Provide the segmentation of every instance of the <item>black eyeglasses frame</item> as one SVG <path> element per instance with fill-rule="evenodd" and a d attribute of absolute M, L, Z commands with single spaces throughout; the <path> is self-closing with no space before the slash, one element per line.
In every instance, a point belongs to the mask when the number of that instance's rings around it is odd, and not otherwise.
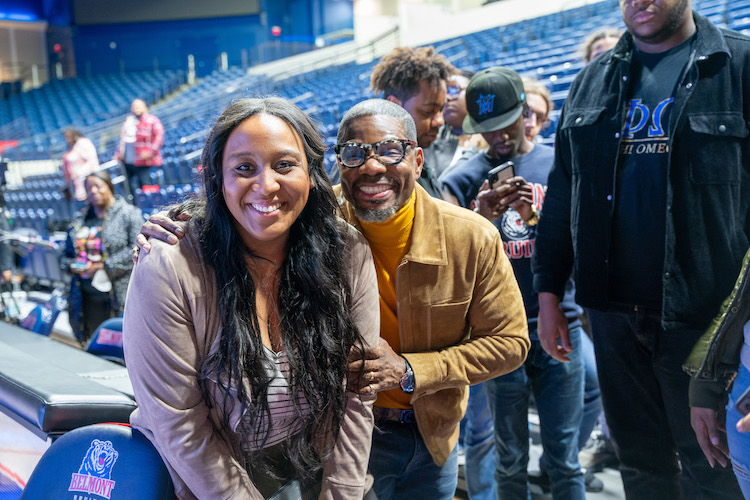
<path fill-rule="evenodd" d="M 347 168 L 358 168 L 365 164 L 374 150 L 376 152 L 378 147 L 382 144 L 392 142 L 398 142 L 402 144 L 403 152 L 400 158 L 396 161 L 390 162 L 384 161 L 375 153 L 376 158 L 382 165 L 396 165 L 402 162 L 406 155 L 408 146 L 416 147 L 419 145 L 414 141 L 403 139 L 388 139 L 369 144 L 350 141 L 334 145 L 334 151 L 341 165 Z M 341 152 L 343 148 L 350 145 L 354 145 L 362 147 L 366 153 L 362 160 L 362 162 L 357 165 L 346 165 L 341 159 Z"/>

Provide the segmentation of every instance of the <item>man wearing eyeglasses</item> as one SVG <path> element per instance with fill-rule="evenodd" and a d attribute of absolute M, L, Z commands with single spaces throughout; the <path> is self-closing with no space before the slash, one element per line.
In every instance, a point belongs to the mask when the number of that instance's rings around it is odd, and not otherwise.
<path fill-rule="evenodd" d="M 541 143 L 544 139 L 540 132 L 550 125 L 549 116 L 554 107 L 549 90 L 545 84 L 529 77 L 522 78 L 530 113 L 524 121 L 525 133 L 526 137 L 531 141 Z"/>
<path fill-rule="evenodd" d="M 456 444 L 470 386 L 514 370 L 523 363 L 529 346 L 523 302 L 497 230 L 482 217 L 429 196 L 417 183 L 423 164 L 423 152 L 416 142 L 417 130 L 410 115 L 403 108 L 379 98 L 357 104 L 342 117 L 336 149 L 342 186 L 336 187 L 345 219 L 359 228 L 370 243 L 377 269 L 381 312 L 381 343 L 365 360 L 362 392 L 378 392 L 374 414 L 380 431 L 374 433 L 369 469 L 375 479 L 373 490 L 378 499 L 452 499 L 456 488 L 458 467 Z M 350 371 L 359 374 L 361 361 L 351 365 Z"/>
<path fill-rule="evenodd" d="M 466 409 L 469 386 L 512 371 L 523 363 L 530 347 L 522 298 L 496 228 L 483 217 L 430 196 L 417 182 L 423 167 L 423 152 L 417 143 L 417 128 L 408 111 L 386 99 L 372 99 L 355 105 L 342 119 L 335 148 L 342 185 L 335 187 L 343 216 L 367 237 L 376 263 L 380 301 L 381 341 L 361 367 L 361 361 L 350 365 L 351 379 L 362 383 L 351 389 L 378 394 L 374 413 L 379 429 L 374 432 L 369 470 L 375 479 L 372 491 L 378 500 L 401 499 L 453 500 L 457 484 L 459 423 Z M 175 227 L 165 216 L 155 215 L 145 224 L 137 244 L 145 244 L 144 234 L 166 240 Z"/>

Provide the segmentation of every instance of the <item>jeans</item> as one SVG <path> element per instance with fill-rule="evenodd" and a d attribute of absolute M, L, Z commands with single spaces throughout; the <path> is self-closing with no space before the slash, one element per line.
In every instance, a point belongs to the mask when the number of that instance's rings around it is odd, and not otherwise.
<path fill-rule="evenodd" d="M 584 447 L 599 418 L 602 411 L 602 407 L 593 342 L 584 331 L 580 336 L 581 352 L 583 359 L 584 375 L 583 415 L 579 435 L 578 444 L 579 450 Z"/>
<path fill-rule="evenodd" d="M 721 499 L 742 498 L 732 471 L 720 467 L 711 468 L 701 450 L 691 426 L 688 399 L 689 376 L 682 371 L 682 364 L 703 332 L 699 330 L 664 331 L 660 312 L 619 305 L 616 310 L 605 312 L 589 310 L 588 315 L 592 328 L 603 404 L 610 431 L 621 465 L 620 470 L 627 500 L 647 500 L 711 498 Z"/>
<path fill-rule="evenodd" d="M 148 167 L 146 166 L 142 167 L 129 164 L 125 164 L 125 169 L 129 187 L 134 198 L 137 189 L 142 189 L 142 186 L 146 185 L 150 185 L 153 183 L 151 174 L 158 171 L 159 167 Z"/>
<path fill-rule="evenodd" d="M 374 431 L 369 466 L 369 470 L 374 478 L 373 490 L 379 500 L 413 500 L 417 499 L 442 500 L 452 500 L 456 490 L 458 475 L 458 453 L 455 447 L 442 468 L 436 465 L 423 440 L 416 424 L 393 422 L 379 423 Z"/>
<path fill-rule="evenodd" d="M 580 344 L 580 336 L 586 333 L 579 327 L 570 329 L 570 337 L 573 350 L 570 355 L 570 363 L 560 363 L 543 351 L 534 331 L 531 336 L 531 348 L 527 359 L 522 367 L 506 375 L 485 382 L 494 422 L 496 447 L 496 476 L 498 499 L 529 499 L 528 477 L 527 473 L 529 445 L 528 409 L 531 390 L 535 398 L 541 426 L 541 439 L 544 452 L 540 466 L 548 473 L 553 499 L 585 499 L 584 479 L 578 462 L 578 436 L 582 416 L 584 375 Z"/>
<path fill-rule="evenodd" d="M 495 446 L 494 427 L 485 384 L 479 384 L 471 387 L 466 413 L 461 423 L 462 436 L 461 441 L 465 456 L 465 476 L 469 498 L 473 500 L 493 500 L 497 499 L 496 484 L 494 479 L 495 461 Z"/>
<path fill-rule="evenodd" d="M 727 406 L 726 429 L 731 461 L 734 472 L 740 487 L 745 498 L 750 498 L 750 433 L 744 432 L 739 432 L 736 428 L 736 424 L 743 416 L 735 409 L 735 403 L 750 385 L 750 372 L 744 365 L 740 364 L 738 374 L 734 382 Z"/>

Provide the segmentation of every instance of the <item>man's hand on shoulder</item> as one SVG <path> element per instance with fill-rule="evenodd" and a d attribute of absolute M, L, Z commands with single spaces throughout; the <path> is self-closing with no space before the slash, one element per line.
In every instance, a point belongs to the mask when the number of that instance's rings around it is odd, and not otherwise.
<path fill-rule="evenodd" d="M 132 250 L 132 257 L 134 264 L 137 264 L 138 257 L 141 250 L 145 253 L 149 253 L 151 249 L 150 238 L 155 238 L 173 245 L 177 244 L 178 240 L 184 236 L 184 222 L 190 220 L 190 215 L 183 212 L 177 215 L 175 219 L 171 219 L 166 212 L 160 212 L 151 216 L 143 225 L 140 232 L 136 238 L 136 243 Z"/>

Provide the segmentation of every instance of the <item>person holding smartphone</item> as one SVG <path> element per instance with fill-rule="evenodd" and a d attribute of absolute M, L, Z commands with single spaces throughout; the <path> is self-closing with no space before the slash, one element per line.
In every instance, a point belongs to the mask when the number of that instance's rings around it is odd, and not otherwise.
<path fill-rule="evenodd" d="M 464 207 L 472 207 L 498 228 L 524 300 L 532 348 L 524 365 L 509 374 L 490 380 L 478 387 L 472 387 L 465 424 L 466 477 L 471 498 L 527 498 L 529 489 L 527 469 L 529 454 L 528 408 L 532 391 L 542 425 L 541 435 L 544 452 L 540 465 L 548 475 L 553 498 L 585 499 L 584 478 L 578 462 L 578 435 L 583 412 L 584 369 L 579 343 L 582 330 L 578 317 L 581 311 L 573 300 L 574 285 L 569 281 L 561 307 L 568 320 L 574 349 L 565 363 L 553 360 L 542 348 L 537 335 L 539 305 L 533 289 L 530 262 L 535 243 L 536 227 L 545 197 L 548 173 L 553 163 L 553 148 L 531 142 L 525 135 L 524 120 L 530 113 L 521 77 L 514 71 L 501 66 L 478 72 L 471 80 L 466 91 L 468 114 L 463 126 L 465 132 L 482 134 L 490 147 L 456 167 L 442 180 L 445 197 Z M 499 451 L 496 461 L 493 450 L 493 437 Z M 493 468 L 496 482 L 492 482 Z"/>
<path fill-rule="evenodd" d="M 721 306 L 719 314 L 694 348 L 690 356 L 683 366 L 686 371 L 692 375 L 689 390 L 691 422 L 700 446 L 712 468 L 717 464 L 727 467 L 727 458 L 731 459 L 733 469 L 745 499 L 750 497 L 750 407 L 750 249 L 743 260 L 742 270 L 730 295 Z M 726 424 L 721 420 L 726 409 Z M 719 430 L 725 427 L 726 436 Z"/>

